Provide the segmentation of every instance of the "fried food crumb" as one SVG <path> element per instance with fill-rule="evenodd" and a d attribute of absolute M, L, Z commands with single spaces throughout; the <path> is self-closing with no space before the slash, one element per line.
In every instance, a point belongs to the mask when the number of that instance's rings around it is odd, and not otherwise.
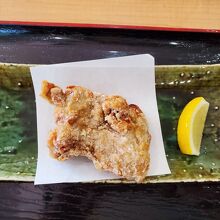
<path fill-rule="evenodd" d="M 56 128 L 50 132 L 48 143 L 51 155 L 58 160 L 65 160 L 75 156 L 84 156 L 93 161 L 96 168 L 112 172 L 117 175 L 125 178 L 129 180 L 134 180 L 138 182 L 142 182 L 146 176 L 149 166 L 150 159 L 149 152 L 150 141 L 151 137 L 148 128 L 146 119 L 140 108 L 136 105 L 132 104 L 129 105 L 125 99 L 119 96 L 109 96 L 93 92 L 80 86 L 68 86 L 65 91 L 52 83 L 43 80 L 42 87 L 42 91 L 41 96 L 55 106 L 55 116 Z"/>

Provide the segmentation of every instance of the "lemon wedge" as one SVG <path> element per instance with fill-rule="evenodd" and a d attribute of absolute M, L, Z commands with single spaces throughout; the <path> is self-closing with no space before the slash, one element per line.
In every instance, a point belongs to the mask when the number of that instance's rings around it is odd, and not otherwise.
<path fill-rule="evenodd" d="M 209 107 L 209 103 L 202 97 L 197 97 L 190 101 L 184 108 L 180 116 L 178 123 L 177 132 L 177 136 L 178 142 L 180 149 L 183 154 L 193 155 L 197 155 L 197 157 L 200 153 L 200 149 L 202 137 L 202 135 L 207 114 Z"/>

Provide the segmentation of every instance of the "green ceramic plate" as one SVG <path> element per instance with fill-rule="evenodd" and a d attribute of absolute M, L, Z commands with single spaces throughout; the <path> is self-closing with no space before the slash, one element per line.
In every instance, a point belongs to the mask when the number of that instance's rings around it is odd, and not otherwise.
<path fill-rule="evenodd" d="M 205 66 L 156 66 L 156 83 L 158 104 L 167 158 L 171 169 L 172 175 L 146 178 L 146 182 L 167 182 L 190 181 L 220 181 L 220 119 L 220 65 L 209 65 Z M 33 181 L 35 173 L 37 158 L 37 137 L 35 103 L 34 92 L 28 65 L 8 64 L 0 64 L 0 163 L 0 180 L 10 180 Z M 193 156 L 187 156 L 180 153 L 176 138 L 176 133 L 177 121 L 182 109 L 188 101 L 197 96 L 203 96 L 210 104 L 210 108 L 205 127 L 202 143 L 201 154 L 199 157 Z M 121 182 L 121 180 L 113 181 L 108 182 Z"/>

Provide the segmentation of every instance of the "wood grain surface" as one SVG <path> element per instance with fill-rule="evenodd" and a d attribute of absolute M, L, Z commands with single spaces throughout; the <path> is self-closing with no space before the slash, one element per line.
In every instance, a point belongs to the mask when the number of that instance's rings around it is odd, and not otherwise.
<path fill-rule="evenodd" d="M 148 184 L 144 185 L 134 184 L 59 184 L 39 186 L 34 186 L 33 183 L 9 182 L 0 182 L 0 220 L 32 219 L 141 219 L 198 220 L 220 219 L 220 182 L 192 183 Z M 155 58 L 157 64 L 211 64 L 220 63 L 220 39 L 218 35 L 211 34 L 137 31 L 96 29 L 25 27 L 17 26 L 0 26 L 0 62 L 48 64 L 53 63 L 65 62 L 146 53 L 152 54 Z"/>
<path fill-rule="evenodd" d="M 219 0 L 194 0 L 186 1 L 182 0 L 178 1 L 174 0 L 125 0 L 114 0 L 108 1 L 98 0 L 94 1 L 88 0 L 75 1 L 63 0 L 29 0 L 0 0 L 0 20 L 2 23 L 31 22 L 35 22 L 37 24 L 45 25 L 49 23 L 53 25 L 84 25 L 94 25 L 94 24 L 115 26 L 120 25 L 127 27 L 131 26 L 154 28 L 174 28 L 220 30 L 220 4 Z"/>
<path fill-rule="evenodd" d="M 184 184 L 154 184 L 142 185 L 88 184 L 60 184 L 40 186 L 35 186 L 29 183 L 7 183 L 1 182 L 0 187 L 1 191 L 0 196 L 0 219 L 19 219 L 23 220 L 30 219 L 40 219 L 44 220 L 49 219 L 112 219 L 125 219 L 129 220 L 146 219 L 160 220 L 163 219 L 175 220 L 198 219 L 205 219 L 209 220 L 214 219 L 219 219 L 220 200 L 219 202 L 220 186 L 216 183 L 211 183 L 207 185 L 202 185 L 198 183 Z"/>

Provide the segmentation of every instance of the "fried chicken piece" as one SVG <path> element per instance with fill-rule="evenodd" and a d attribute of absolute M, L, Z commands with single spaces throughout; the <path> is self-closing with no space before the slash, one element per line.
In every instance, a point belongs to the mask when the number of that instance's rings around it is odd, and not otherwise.
<path fill-rule="evenodd" d="M 125 99 L 119 96 L 108 96 L 96 93 L 79 86 L 68 86 L 65 91 L 53 84 L 43 80 L 42 87 L 42 91 L 41 96 L 45 98 L 51 103 L 55 105 L 55 115 L 56 127 L 49 135 L 48 145 L 52 156 L 59 160 L 66 160 L 73 156 L 84 156 L 92 160 L 96 168 L 112 172 L 117 175 L 128 179 L 140 182 L 145 178 L 149 165 L 150 158 L 149 154 L 150 136 L 148 129 L 147 122 L 142 112 L 139 107 L 133 104 L 128 105 Z"/>

